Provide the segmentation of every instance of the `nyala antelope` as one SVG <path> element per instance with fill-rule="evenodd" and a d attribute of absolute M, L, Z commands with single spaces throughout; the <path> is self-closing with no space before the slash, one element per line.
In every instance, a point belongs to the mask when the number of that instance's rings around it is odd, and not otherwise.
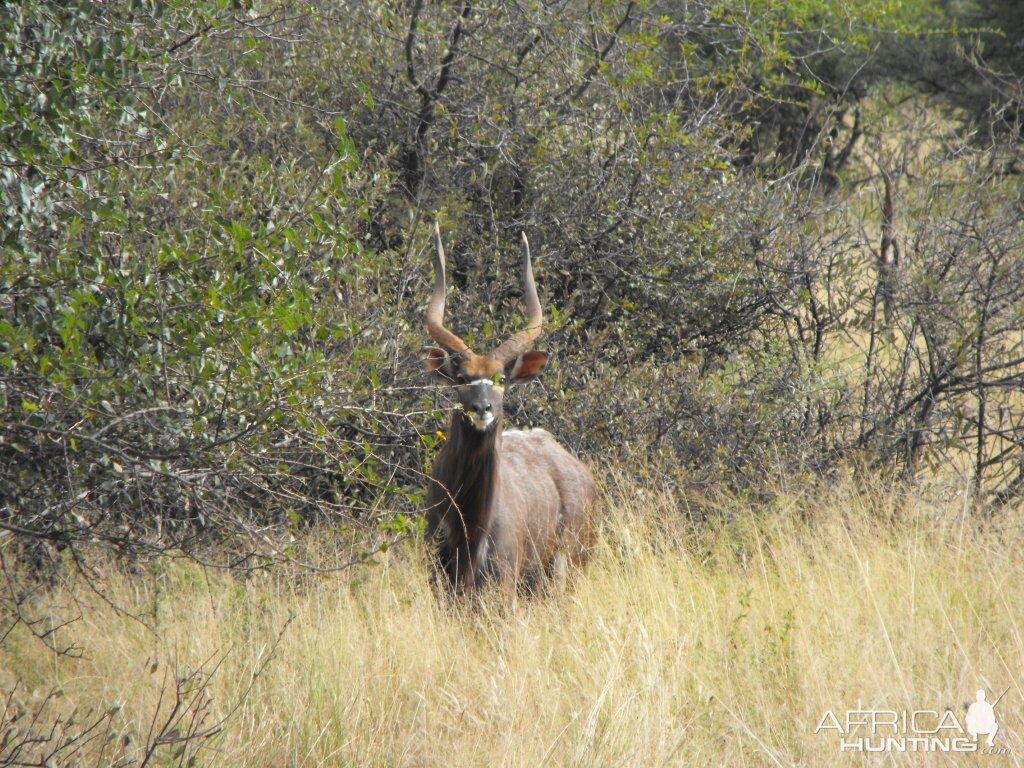
<path fill-rule="evenodd" d="M 592 507 L 597 492 L 589 470 L 543 429 L 503 431 L 503 385 L 526 381 L 538 375 L 549 357 L 531 347 L 542 332 L 543 316 L 535 285 L 528 241 L 522 234 L 522 267 L 527 325 L 488 354 L 475 354 L 462 339 L 443 325 L 446 287 L 445 256 L 439 229 L 435 222 L 434 287 L 426 311 L 426 330 L 439 346 L 425 350 L 426 370 L 453 388 L 459 407 L 452 413 L 446 441 L 434 465 L 427 499 L 427 538 L 435 547 L 437 575 L 457 592 L 473 592 L 490 580 L 510 588 L 535 586 L 544 575 L 562 579 L 568 565 L 584 565 L 593 539 Z"/>

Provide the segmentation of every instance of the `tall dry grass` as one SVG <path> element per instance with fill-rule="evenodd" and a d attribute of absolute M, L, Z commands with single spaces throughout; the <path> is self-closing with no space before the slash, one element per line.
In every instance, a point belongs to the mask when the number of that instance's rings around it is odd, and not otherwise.
<path fill-rule="evenodd" d="M 166 562 L 144 577 L 106 569 L 105 596 L 143 618 L 145 623 L 119 613 L 83 588 L 75 591 L 85 616 L 60 634 L 86 652 L 82 659 L 56 658 L 23 632 L 10 637 L 0 651 L 0 686 L 17 687 L 24 704 L 59 685 L 61 707 L 121 708 L 115 718 L 121 755 L 141 743 L 170 674 L 217 666 L 209 684 L 214 720 L 231 711 L 224 728 L 199 755 L 199 764 L 217 766 L 310 766 L 825 765 L 873 761 L 840 751 L 835 733 L 814 733 L 823 713 L 858 707 L 953 710 L 960 718 L 975 689 L 1010 690 L 996 709 L 1002 725 L 996 745 L 1011 750 L 1009 756 L 896 755 L 897 764 L 1017 764 L 1023 755 L 1024 573 L 1018 516 L 982 523 L 968 517 L 956 492 L 913 495 L 845 480 L 829 488 L 781 487 L 776 502 L 761 504 L 734 499 L 710 502 L 612 480 L 606 489 L 603 534 L 594 562 L 563 590 L 508 606 L 490 598 L 474 609 L 442 603 L 430 592 L 422 550 L 412 545 L 390 553 L 375 566 L 326 577 L 263 574 L 244 580 L 180 563 Z M 56 606 L 69 602 L 72 590 L 57 589 L 48 597 Z M 152 764 L 173 764 L 173 750 L 161 748 Z M 331 562 L 330 539 L 319 543 L 321 562 Z M 713 522 L 690 522 L 711 507 Z"/>

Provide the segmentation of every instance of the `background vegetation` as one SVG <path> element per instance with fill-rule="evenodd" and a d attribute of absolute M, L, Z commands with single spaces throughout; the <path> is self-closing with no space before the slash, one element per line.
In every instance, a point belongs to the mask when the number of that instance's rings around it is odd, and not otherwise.
<path fill-rule="evenodd" d="M 0 647 L 26 641 L 69 654 L 79 643 L 58 626 L 78 613 L 51 610 L 61 581 L 95 584 L 94 558 L 129 569 L 166 553 L 235 571 L 217 590 L 241 589 L 231 579 L 270 563 L 319 573 L 362 561 L 416 532 L 425 471 L 440 440 L 447 400 L 421 374 L 422 321 L 432 220 L 440 219 L 451 265 L 451 323 L 483 347 L 516 325 L 519 306 L 514 254 L 519 230 L 530 233 L 548 325 L 544 346 L 553 356 L 543 381 L 513 394 L 511 422 L 542 425 L 624 486 L 703 495 L 671 518 L 679 526 L 742 515 L 749 507 L 707 502 L 721 492 L 768 503 L 778 495 L 777 481 L 826 485 L 853 465 L 865 483 L 899 482 L 896 498 L 944 482 L 933 516 L 969 515 L 979 525 L 1007 525 L 1024 491 L 1024 220 L 1021 215 L 1022 27 L 1017 4 L 1008 0 L 750 0 L 499 2 L 77 1 L 19 0 L 0 9 L 0 196 L 0 562 L 3 566 Z M 151 756 L 174 750 L 173 721 L 147 741 Z M 309 550 L 310 529 L 332 537 L 333 558 Z"/>

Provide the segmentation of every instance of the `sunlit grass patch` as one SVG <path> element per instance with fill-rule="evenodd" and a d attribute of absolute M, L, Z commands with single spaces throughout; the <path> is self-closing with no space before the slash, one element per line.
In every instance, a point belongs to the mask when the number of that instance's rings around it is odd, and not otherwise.
<path fill-rule="evenodd" d="M 121 614 L 78 585 L 84 617 L 57 634 L 85 652 L 81 659 L 56 658 L 23 632 L 11 637 L 0 654 L 0 683 L 26 708 L 58 686 L 57 710 L 120 708 L 111 717 L 112 755 L 130 757 L 145 743 L 159 699 L 165 713 L 175 677 L 201 668 L 208 728 L 229 717 L 198 753 L 198 764 L 221 766 L 392 765 L 819 765 L 859 761 L 859 756 L 841 752 L 835 734 L 814 732 L 825 710 L 864 708 L 952 710 L 960 719 L 976 688 L 1008 692 L 999 708 L 999 743 L 1020 754 L 1024 697 L 1018 677 L 1024 652 L 1020 620 L 1024 583 L 1017 518 L 1005 517 L 985 527 L 967 518 L 955 493 L 938 500 L 844 480 L 825 488 L 789 483 L 771 503 L 697 499 L 613 480 L 605 490 L 603 533 L 595 559 L 564 590 L 508 605 L 492 594 L 476 608 L 437 600 L 429 586 L 425 554 L 417 543 L 387 554 L 378 564 L 333 575 L 258 573 L 245 579 L 181 562 L 163 562 L 143 576 L 105 567 L 103 595 L 139 618 Z M 947 755 L 894 756 L 914 764 L 948 764 Z M 331 562 L 331 538 L 310 545 L 325 564 Z M 70 600 L 71 589 L 50 592 L 55 607 Z M 174 764 L 173 746 L 159 746 L 156 754 Z"/>

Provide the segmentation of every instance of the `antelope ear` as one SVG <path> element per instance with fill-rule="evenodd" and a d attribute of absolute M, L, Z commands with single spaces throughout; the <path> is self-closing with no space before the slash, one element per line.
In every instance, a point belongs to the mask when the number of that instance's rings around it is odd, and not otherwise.
<path fill-rule="evenodd" d="M 425 350 L 424 357 L 424 364 L 428 373 L 444 376 L 451 379 L 451 363 L 449 355 L 445 350 L 435 347 L 430 347 Z"/>
<path fill-rule="evenodd" d="M 518 356 L 505 366 L 505 375 L 511 382 L 526 381 L 538 375 L 548 360 L 547 353 L 536 351 L 529 351 Z"/>

